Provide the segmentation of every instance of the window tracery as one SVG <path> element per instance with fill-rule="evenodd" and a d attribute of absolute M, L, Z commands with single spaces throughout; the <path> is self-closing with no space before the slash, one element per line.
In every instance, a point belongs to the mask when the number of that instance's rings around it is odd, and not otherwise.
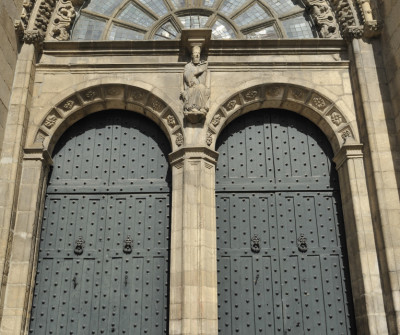
<path fill-rule="evenodd" d="M 284 38 L 309 38 L 318 37 L 317 31 L 301 0 L 164 0 L 92 0 L 81 9 L 72 33 L 71 40 L 163 40 L 178 39 L 183 29 L 212 28 L 212 39 L 261 39 Z"/>

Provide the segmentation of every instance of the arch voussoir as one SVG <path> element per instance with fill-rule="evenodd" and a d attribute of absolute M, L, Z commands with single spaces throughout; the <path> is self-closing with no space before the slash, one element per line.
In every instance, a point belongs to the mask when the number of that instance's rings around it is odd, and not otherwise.
<path fill-rule="evenodd" d="M 233 120 L 241 115 L 254 110 L 271 108 L 278 109 L 286 109 L 297 113 L 307 118 L 313 122 L 322 130 L 329 140 L 334 151 L 336 152 L 347 142 L 357 142 L 357 133 L 346 116 L 335 103 L 334 101 L 314 89 L 312 89 L 302 86 L 283 83 L 275 83 L 271 84 L 258 85 L 242 89 L 229 97 L 220 105 L 208 119 L 205 142 L 209 147 L 214 148 L 216 139 L 223 128 Z"/>
<path fill-rule="evenodd" d="M 30 145 L 34 147 L 41 145 L 43 149 L 51 152 L 55 144 L 63 132 L 74 123 L 85 116 L 102 110 L 121 109 L 132 111 L 143 115 L 149 118 L 159 125 L 169 140 L 173 151 L 184 145 L 184 133 L 182 129 L 182 122 L 172 107 L 163 99 L 154 93 L 145 88 L 118 83 L 104 83 L 83 88 L 72 93 L 58 100 L 48 111 L 38 124 L 32 139 Z"/>

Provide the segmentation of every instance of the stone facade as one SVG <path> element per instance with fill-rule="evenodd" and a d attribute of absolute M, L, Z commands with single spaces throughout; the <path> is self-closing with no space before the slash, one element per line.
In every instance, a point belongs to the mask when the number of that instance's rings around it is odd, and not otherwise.
<path fill-rule="evenodd" d="M 398 135 L 400 136 L 400 98 L 398 93 L 400 90 L 400 24 L 398 18 L 400 14 L 400 5 L 398 1 L 382 1 L 378 3 L 381 10 L 381 16 L 385 18 L 384 23 L 385 28 L 382 33 L 381 42 L 386 71 L 385 72 L 387 81 L 389 85 L 393 110 L 394 112 L 394 118 Z"/>
<path fill-rule="evenodd" d="M 29 323 L 44 195 L 54 146 L 68 127 L 89 114 L 112 109 L 122 109 L 142 114 L 154 121 L 166 135 L 171 144 L 172 194 L 170 291 L 170 334 L 217 334 L 218 324 L 216 259 L 215 166 L 218 159 L 215 143 L 222 129 L 238 116 L 263 108 L 280 108 L 295 112 L 314 122 L 328 138 L 335 155 L 334 161 L 339 174 L 357 329 L 359 334 L 398 334 L 400 326 L 400 236 L 399 165 L 399 105 L 396 84 L 400 75 L 397 49 L 400 30 L 395 24 L 397 3 L 392 0 L 392 7 L 385 5 L 386 30 L 381 40 L 360 39 L 248 40 L 210 41 L 206 43 L 210 93 L 209 109 L 201 123 L 185 122 L 183 103 L 179 98 L 183 88 L 182 74 L 190 56 L 179 40 L 158 42 L 152 41 L 119 42 L 113 41 L 79 42 L 50 41 L 43 43 L 24 43 L 18 55 L 11 100 L 3 105 L 9 109 L 1 158 L 0 197 L 0 270 L 3 274 L 0 301 L 0 334 L 27 334 Z M 7 89 L 1 90 L 7 98 Z"/>
<path fill-rule="evenodd" d="M 18 18 L 20 15 L 22 7 L 22 0 L 18 1 L 5 1 L 0 4 L 0 41 L 1 45 L 0 62 L 0 152 L 1 152 L 7 116 L 13 84 L 14 75 L 15 71 L 18 54 L 18 38 L 15 33 L 14 26 L 14 20 Z"/>

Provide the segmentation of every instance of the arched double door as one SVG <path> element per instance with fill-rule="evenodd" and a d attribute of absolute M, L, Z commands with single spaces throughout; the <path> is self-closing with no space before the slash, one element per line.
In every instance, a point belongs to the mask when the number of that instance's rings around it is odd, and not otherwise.
<path fill-rule="evenodd" d="M 91 115 L 74 124 L 61 138 L 54 151 L 54 164 L 47 191 L 40 240 L 37 271 L 30 324 L 30 334 L 162 334 L 168 332 L 168 309 L 170 193 L 170 170 L 166 155 L 170 152 L 168 141 L 155 124 L 143 116 L 123 111 L 106 111 Z"/>
<path fill-rule="evenodd" d="M 88 116 L 75 124 L 62 136 L 54 151 L 54 164 L 47 190 L 41 232 L 30 328 L 31 334 L 162 334 L 168 332 L 170 169 L 166 156 L 170 151 L 168 141 L 156 125 L 142 116 L 124 111 L 107 111 Z M 220 153 L 216 174 L 219 331 L 223 334 L 353 334 L 354 330 L 337 175 L 332 163 L 332 151 L 322 132 L 307 119 L 283 110 L 263 110 L 245 115 L 232 122 L 218 138 L 217 149 Z"/>
<path fill-rule="evenodd" d="M 230 124 L 220 135 L 217 145 L 219 156 L 216 175 L 217 224 L 219 333 L 224 334 L 330 334 L 334 335 L 354 333 L 350 288 L 347 272 L 347 263 L 337 175 L 332 162 L 332 151 L 327 140 L 320 130 L 308 120 L 293 113 L 282 110 L 262 110 L 241 116 Z"/>

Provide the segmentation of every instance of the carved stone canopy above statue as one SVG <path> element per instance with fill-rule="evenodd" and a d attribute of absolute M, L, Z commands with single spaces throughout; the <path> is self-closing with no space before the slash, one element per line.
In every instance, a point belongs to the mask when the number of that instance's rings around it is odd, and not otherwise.
<path fill-rule="evenodd" d="M 183 102 L 183 111 L 185 120 L 190 123 L 195 124 L 203 121 L 204 120 L 209 109 L 210 87 L 210 76 L 208 70 L 208 64 L 206 60 L 201 59 L 201 54 L 208 46 L 211 36 L 211 29 L 200 29 L 196 30 L 183 30 L 181 42 L 182 53 L 189 49 L 191 53 L 191 61 L 185 65 L 183 76 L 183 90 L 180 96 Z"/>
<path fill-rule="evenodd" d="M 208 51 L 209 46 L 211 38 L 212 30 L 210 29 L 183 29 L 181 36 L 181 49 L 182 53 L 186 53 L 187 55 L 191 54 L 194 46 L 199 46 L 204 54 Z"/>

